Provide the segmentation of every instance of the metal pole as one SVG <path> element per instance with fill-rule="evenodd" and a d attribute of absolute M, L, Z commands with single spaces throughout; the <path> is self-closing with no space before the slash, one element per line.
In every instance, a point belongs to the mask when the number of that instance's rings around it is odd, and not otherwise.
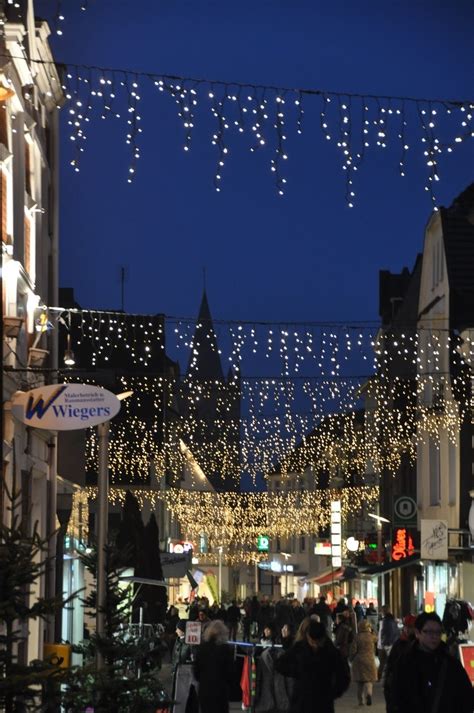
<path fill-rule="evenodd" d="M 218 551 L 219 555 L 218 564 L 218 593 L 219 605 L 221 604 L 222 596 L 222 554 L 223 548 L 219 546 Z"/>
<path fill-rule="evenodd" d="M 380 568 L 382 564 L 382 522 L 379 520 L 377 520 L 377 561 Z M 379 606 L 385 604 L 384 579 L 384 574 L 380 572 L 379 579 L 379 590 L 380 588 L 379 597 Z"/>
<path fill-rule="evenodd" d="M 255 595 L 259 594 L 258 593 L 258 561 L 256 561 L 255 564 Z"/>
<path fill-rule="evenodd" d="M 109 421 L 98 425 L 99 449 L 98 490 L 97 529 L 97 598 L 96 621 L 96 635 L 100 636 L 105 634 L 106 582 L 107 578 L 106 565 L 106 553 L 108 522 L 108 453 L 109 431 Z M 102 655 L 97 653 L 97 667 L 101 668 L 104 663 Z"/>

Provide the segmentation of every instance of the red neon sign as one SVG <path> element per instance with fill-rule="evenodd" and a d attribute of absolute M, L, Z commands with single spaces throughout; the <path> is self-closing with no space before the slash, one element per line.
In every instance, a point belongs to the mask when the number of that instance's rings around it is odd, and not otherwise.
<path fill-rule="evenodd" d="M 398 561 L 412 555 L 415 551 L 412 535 L 410 533 L 406 528 L 396 528 L 394 532 L 391 555 L 393 561 Z"/>

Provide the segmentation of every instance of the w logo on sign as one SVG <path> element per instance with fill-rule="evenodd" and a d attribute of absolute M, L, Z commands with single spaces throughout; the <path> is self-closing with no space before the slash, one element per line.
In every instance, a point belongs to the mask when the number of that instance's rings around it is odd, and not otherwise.
<path fill-rule="evenodd" d="M 26 419 L 30 420 L 36 416 L 38 419 L 42 419 L 52 405 L 66 389 L 68 385 L 61 385 L 45 403 L 41 394 L 35 402 L 33 394 L 29 396 L 25 409 L 25 415 Z"/>

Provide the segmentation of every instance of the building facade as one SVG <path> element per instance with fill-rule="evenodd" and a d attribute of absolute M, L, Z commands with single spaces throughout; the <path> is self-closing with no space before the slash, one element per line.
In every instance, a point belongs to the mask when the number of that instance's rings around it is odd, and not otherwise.
<path fill-rule="evenodd" d="M 21 489 L 21 514 L 30 529 L 37 523 L 41 536 L 47 537 L 56 530 L 57 465 L 56 436 L 51 432 L 29 428 L 12 418 L 11 401 L 16 391 L 30 389 L 55 380 L 57 332 L 45 318 L 41 305 L 57 303 L 58 275 L 58 112 L 64 101 L 60 77 L 54 63 L 48 41 L 50 31 L 47 23 L 35 18 L 32 0 L 13 4 L 0 3 L 2 30 L 0 37 L 0 194 L 2 254 L 3 350 L 3 467 L 6 486 Z M 44 640 L 54 640 L 54 621 L 47 628 L 42 621 L 32 622 L 27 645 L 22 653 L 24 660 L 42 658 Z M 56 591 L 54 570 L 41 579 L 31 596 L 53 596 Z M 2 485 L 2 517 L 9 518 Z M 50 555 L 55 556 L 55 538 L 50 540 Z"/>

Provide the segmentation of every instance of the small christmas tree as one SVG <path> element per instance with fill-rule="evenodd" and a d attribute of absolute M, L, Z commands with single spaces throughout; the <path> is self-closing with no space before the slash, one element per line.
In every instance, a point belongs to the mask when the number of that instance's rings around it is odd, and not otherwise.
<path fill-rule="evenodd" d="M 13 482 L 11 490 L 3 477 L 1 484 L 7 505 L 5 513 L 0 514 L 0 709 L 6 713 L 16 713 L 39 710 L 39 692 L 42 684 L 64 673 L 57 667 L 44 661 L 23 662 L 20 651 L 27 642 L 29 632 L 28 625 L 30 621 L 40 619 L 47 620 L 63 607 L 68 600 L 56 597 L 39 597 L 33 600 L 31 594 L 33 586 L 55 565 L 48 553 L 50 538 L 40 537 L 37 522 L 31 526 L 26 517 L 22 515 L 22 495 Z M 54 694 L 55 686 L 48 687 Z M 46 700 L 43 695 L 43 707 Z"/>
<path fill-rule="evenodd" d="M 167 705 L 168 698 L 159 680 L 158 675 L 161 656 L 159 641 L 137 640 L 131 636 L 128 624 L 130 601 L 119 584 L 120 575 L 129 560 L 129 553 L 110 545 L 106 549 L 106 601 L 104 609 L 105 625 L 103 634 L 93 633 L 80 649 L 85 657 L 85 667 L 76 670 L 68 684 L 63 704 L 67 711 L 85 710 L 90 705 L 96 713 L 145 713 Z M 82 555 L 83 563 L 95 577 L 97 569 L 97 553 L 95 547 L 91 553 Z M 95 615 L 97 596 L 95 589 L 83 600 L 89 615 Z M 97 654 L 102 657 L 103 665 L 97 667 Z"/>

